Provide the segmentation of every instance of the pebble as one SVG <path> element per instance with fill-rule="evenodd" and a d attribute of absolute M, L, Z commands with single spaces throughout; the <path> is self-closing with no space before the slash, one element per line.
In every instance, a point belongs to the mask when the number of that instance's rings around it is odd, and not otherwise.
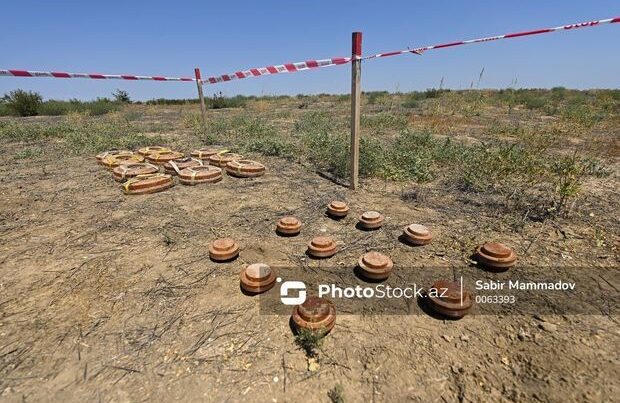
<path fill-rule="evenodd" d="M 443 334 L 445 335 L 442 335 L 443 340 L 444 339 L 448 342 L 450 342 L 452 340 L 452 336 L 447 335 Z"/>
<path fill-rule="evenodd" d="M 465 335 L 465 334 L 460 336 L 460 340 L 464 342 L 468 342 L 470 339 L 469 335 Z"/>
<path fill-rule="evenodd" d="M 539 323 L 539 328 L 540 328 L 545 331 L 549 332 L 553 332 L 557 331 L 558 327 L 557 325 L 548 322 L 544 322 L 540 324 Z"/>

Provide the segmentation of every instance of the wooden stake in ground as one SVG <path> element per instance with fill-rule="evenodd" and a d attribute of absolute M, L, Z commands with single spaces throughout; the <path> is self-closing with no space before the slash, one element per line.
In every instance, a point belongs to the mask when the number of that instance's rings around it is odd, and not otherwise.
<path fill-rule="evenodd" d="M 203 92 L 201 76 L 200 70 L 199 68 L 195 68 L 195 75 L 200 103 L 201 109 L 201 114 L 203 130 L 207 131 L 206 130 L 206 110 Z"/>
<path fill-rule="evenodd" d="M 352 64 L 351 87 L 351 134 L 350 157 L 350 170 L 351 174 L 350 183 L 350 189 L 358 189 L 359 163 L 360 125 L 360 90 L 361 68 L 361 62 L 360 58 L 362 53 L 362 32 L 352 32 Z"/>

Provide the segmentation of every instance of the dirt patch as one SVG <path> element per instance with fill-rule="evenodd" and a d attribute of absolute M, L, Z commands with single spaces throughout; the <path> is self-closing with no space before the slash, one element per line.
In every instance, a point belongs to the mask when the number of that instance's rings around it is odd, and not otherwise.
<path fill-rule="evenodd" d="M 397 184 L 380 180 L 368 180 L 354 193 L 296 163 L 272 157 L 253 156 L 268 167 L 267 175 L 253 179 L 224 178 L 221 183 L 191 187 L 178 185 L 162 193 L 140 196 L 124 196 L 108 171 L 97 165 L 93 155 L 69 156 L 53 151 L 23 161 L 12 158 L 23 143 L 3 144 L 0 159 L 0 394 L 5 401 L 78 400 L 127 401 L 166 400 L 328 401 L 328 392 L 339 384 L 346 401 L 610 401 L 619 393 L 617 351 L 620 330 L 616 317 L 603 315 L 471 315 L 459 321 L 440 321 L 413 305 L 411 315 L 341 315 L 320 351 L 320 369 L 310 372 L 305 354 L 296 344 L 286 316 L 260 314 L 258 299 L 240 293 L 239 272 L 248 264 L 262 261 L 275 267 L 321 267 L 305 255 L 307 241 L 316 235 L 331 235 L 342 249 L 329 263 L 341 266 L 346 277 L 361 254 L 373 249 L 389 255 L 395 263 L 394 270 L 437 267 L 439 277 L 450 277 L 454 268 L 467 267 L 474 246 L 489 239 L 499 240 L 515 247 L 522 265 L 602 267 L 618 270 L 617 179 L 613 177 L 591 179 L 569 218 L 543 221 L 519 220 L 488 196 L 432 185 Z M 208 260 L 208 244 L 218 237 L 232 237 L 242 246 L 239 259 L 222 265 Z M 435 241 L 423 248 L 410 248 L 397 241 L 403 227 L 413 222 L 423 223 L 435 232 Z M 387 218 L 382 229 L 365 233 L 354 228 L 358 214 L 369 209 L 381 211 Z M 300 237 L 281 238 L 274 231 L 278 218 L 293 214 L 305 223 Z M 333 199 L 347 200 L 352 210 L 348 217 L 338 222 L 325 216 L 325 206 Z"/>

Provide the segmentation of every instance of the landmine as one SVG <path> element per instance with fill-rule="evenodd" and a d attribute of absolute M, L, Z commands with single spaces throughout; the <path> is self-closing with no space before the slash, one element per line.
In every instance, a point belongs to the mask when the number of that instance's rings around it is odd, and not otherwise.
<path fill-rule="evenodd" d="M 184 169 L 179 172 L 179 182 L 185 185 L 195 185 L 203 183 L 214 183 L 218 182 L 222 180 L 222 172 L 221 168 L 210 166 L 202 165 L 204 166 L 199 166 L 189 167 Z"/>

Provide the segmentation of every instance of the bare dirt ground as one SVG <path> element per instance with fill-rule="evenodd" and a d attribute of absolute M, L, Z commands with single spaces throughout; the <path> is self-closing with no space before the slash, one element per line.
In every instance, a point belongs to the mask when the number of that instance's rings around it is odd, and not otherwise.
<path fill-rule="evenodd" d="M 28 159 L 12 158 L 24 145 L 18 141 L 0 144 L 0 401 L 329 401 L 328 392 L 341 383 L 345 401 L 562 401 L 614 401 L 620 393 L 618 355 L 620 328 L 614 315 L 470 315 L 459 321 L 438 320 L 414 306 L 410 315 L 339 315 L 334 329 L 326 338 L 320 353 L 320 369 L 310 372 L 304 352 L 296 345 L 287 316 L 260 314 L 257 298 L 244 295 L 239 290 L 239 271 L 248 264 L 261 261 L 276 267 L 318 267 L 322 263 L 309 260 L 304 253 L 308 239 L 321 233 L 333 236 L 344 250 L 329 261 L 351 274 L 358 257 L 369 249 L 389 253 L 396 268 L 438 267 L 438 278 L 451 277 L 453 269 L 470 266 L 469 257 L 474 246 L 491 239 L 514 246 L 523 266 L 569 265 L 618 269 L 618 237 L 617 176 L 589 180 L 572 217 L 543 222 L 529 221 L 515 227 L 503 210 L 477 195 L 442 189 L 431 184 L 419 186 L 373 179 L 364 180 L 361 190 L 351 192 L 293 161 L 252 154 L 269 168 L 266 176 L 248 180 L 226 177 L 218 184 L 190 187 L 180 185 L 159 194 L 124 197 L 108 171 L 95 163 L 94 155 L 66 155 L 54 149 Z M 434 230 L 436 238 L 428 247 L 411 249 L 397 240 L 404 225 L 420 221 Z M 242 248 L 239 259 L 222 265 L 208 260 L 208 243 L 224 236 L 235 238 Z M 368 234 L 354 228 L 357 215 L 372 208 L 386 214 L 386 226 Z M 283 239 L 273 232 L 278 217 L 295 214 L 305 225 L 301 236 Z M 171 137 L 183 136 L 174 107 L 167 117 L 161 106 L 160 115 L 146 114 L 140 118 L 145 125 L 169 122 Z M 324 216 L 325 205 L 332 199 L 346 199 L 353 211 L 345 220 L 336 222 Z M 471 120 L 472 130 L 463 125 L 462 137 L 481 138 Z M 401 197 L 409 189 L 417 191 L 417 198 Z M 615 167 L 616 151 L 606 160 Z M 607 235 L 600 242 L 600 229 Z"/>

